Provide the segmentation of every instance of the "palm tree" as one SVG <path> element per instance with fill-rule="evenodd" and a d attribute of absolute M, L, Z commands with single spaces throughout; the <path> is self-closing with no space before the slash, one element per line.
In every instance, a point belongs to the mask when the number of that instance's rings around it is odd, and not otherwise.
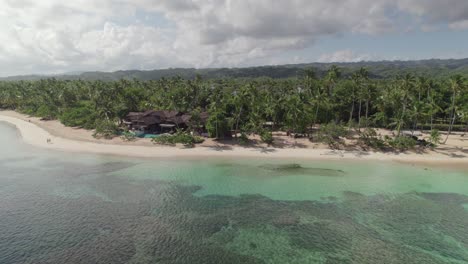
<path fill-rule="evenodd" d="M 369 84 L 367 87 L 365 95 L 366 103 L 366 111 L 365 115 L 366 121 L 366 128 L 368 127 L 369 123 L 369 117 L 370 105 L 371 101 L 374 96 L 376 89 L 376 85 L 374 84 Z"/>
<path fill-rule="evenodd" d="M 335 65 L 332 65 L 328 71 L 322 83 L 322 85 L 318 85 L 316 88 L 315 96 L 314 96 L 316 107 L 315 111 L 314 126 L 317 124 L 319 110 L 323 102 L 327 101 L 325 105 L 329 106 L 329 100 L 325 100 L 330 98 L 336 85 L 337 81 L 341 76 L 341 72 L 339 68 Z M 327 96 L 326 98 L 323 96 Z"/>
<path fill-rule="evenodd" d="M 356 95 L 355 96 L 355 91 L 359 89 L 359 84 L 360 80 L 359 79 L 359 75 L 356 73 L 354 73 L 351 78 L 352 79 L 352 83 L 351 88 L 352 88 L 351 95 L 351 101 L 352 101 L 349 119 L 348 123 L 349 125 L 348 130 L 350 130 L 354 114 L 355 103 L 355 99 Z"/>
<path fill-rule="evenodd" d="M 465 123 L 465 128 L 463 136 L 465 136 L 468 131 L 468 104 L 465 104 L 465 106 L 462 113 L 462 118 L 461 118 Z"/>
<path fill-rule="evenodd" d="M 449 128 L 446 139 L 442 144 L 446 144 L 451 133 L 457 116 L 456 111 L 456 103 L 457 97 L 461 90 L 463 89 L 464 85 L 464 78 L 460 75 L 456 75 L 451 78 L 449 82 L 452 93 L 451 101 L 450 114 L 450 121 Z"/>
<path fill-rule="evenodd" d="M 434 117 L 437 113 L 442 112 L 442 108 L 436 103 L 435 98 L 431 96 L 431 97 L 426 105 L 426 106 L 424 109 L 425 114 L 430 117 L 430 129 L 433 130 L 434 128 L 434 124 L 433 126 L 434 121 Z"/>
<path fill-rule="evenodd" d="M 359 106 L 358 123 L 358 129 L 360 132 L 361 124 L 362 106 L 362 102 L 368 98 L 367 93 L 368 95 L 368 86 L 367 82 L 369 78 L 367 69 L 361 67 L 358 73 L 359 84 L 358 89 Z"/>
<path fill-rule="evenodd" d="M 210 112 L 210 116 L 209 120 L 214 118 L 214 124 L 215 132 L 213 136 L 216 138 L 220 138 L 225 136 L 220 133 L 220 127 L 224 124 L 225 120 L 225 113 L 224 111 L 225 107 L 224 105 L 222 91 L 219 89 L 214 89 L 212 92 L 210 99 L 211 102 L 209 112 Z M 209 125 L 209 121 L 207 125 Z"/>
<path fill-rule="evenodd" d="M 425 77 L 420 76 L 422 77 L 418 77 L 415 86 L 417 93 L 417 101 L 414 105 L 413 112 L 414 110 L 413 119 L 413 131 L 418 129 L 417 124 L 421 116 L 423 108 L 422 98 L 422 94 L 423 94 L 425 90 L 427 90 L 429 80 Z"/>
<path fill-rule="evenodd" d="M 298 123 L 301 117 L 303 118 L 303 114 L 304 114 L 301 101 L 298 95 L 297 94 L 293 94 L 288 97 L 287 104 L 287 114 L 286 114 L 288 122 L 290 129 L 294 132 L 298 132 Z"/>
<path fill-rule="evenodd" d="M 428 80 L 426 88 L 427 95 L 426 98 L 426 104 L 424 108 L 424 113 L 430 120 L 430 129 L 433 130 L 433 125 L 434 117 L 438 112 L 442 111 L 441 107 L 437 104 L 435 96 L 435 90 L 436 86 L 433 80 Z M 427 123 L 427 118 L 426 121 Z"/>
<path fill-rule="evenodd" d="M 410 92 L 413 88 L 414 86 L 415 80 L 414 76 L 410 74 L 406 74 L 400 81 L 398 86 L 397 87 L 396 86 L 398 95 L 396 99 L 400 101 L 401 109 L 402 109 L 400 113 L 397 117 L 395 122 L 394 122 L 397 126 L 397 137 L 399 137 L 400 136 L 402 127 L 405 126 L 407 117 L 407 112 L 408 102 L 410 98 Z"/>

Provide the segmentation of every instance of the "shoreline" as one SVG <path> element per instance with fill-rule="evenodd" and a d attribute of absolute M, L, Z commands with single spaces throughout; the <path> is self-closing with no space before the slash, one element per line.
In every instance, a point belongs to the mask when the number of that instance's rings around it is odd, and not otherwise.
<path fill-rule="evenodd" d="M 263 147 L 245 147 L 220 144 L 213 146 L 198 146 L 194 148 L 173 147 L 154 145 L 146 145 L 151 143 L 146 142 L 118 144 L 111 141 L 99 140 L 90 141 L 79 138 L 72 139 L 61 137 L 54 134 L 52 129 L 47 129 L 47 121 L 39 121 L 44 123 L 39 126 L 36 119 L 33 123 L 26 121 L 28 117 L 14 112 L 16 116 L 12 116 L 12 111 L 0 111 L 0 121 L 10 123 L 16 127 L 24 142 L 30 145 L 46 149 L 69 152 L 119 156 L 127 157 L 146 158 L 227 158 L 231 157 L 244 158 L 289 159 L 309 160 L 354 161 L 387 161 L 402 162 L 408 164 L 419 164 L 427 166 L 431 165 L 468 168 L 468 157 L 459 154 L 454 157 L 433 152 L 421 154 L 415 153 L 390 153 L 367 151 L 351 151 L 314 148 L 285 148 Z M 465 147 L 460 150 L 465 153 Z M 51 143 L 47 143 L 48 139 L 51 139 Z M 79 129 L 68 128 L 75 130 Z"/>

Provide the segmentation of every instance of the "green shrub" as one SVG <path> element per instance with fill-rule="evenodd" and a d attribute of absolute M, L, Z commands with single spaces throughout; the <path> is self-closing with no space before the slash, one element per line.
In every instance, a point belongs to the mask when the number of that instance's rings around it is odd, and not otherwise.
<path fill-rule="evenodd" d="M 380 137 L 378 135 L 376 130 L 372 128 L 367 128 L 360 134 L 359 138 L 359 142 L 362 144 L 371 148 L 378 149 L 384 149 L 386 146 L 385 141 Z"/>
<path fill-rule="evenodd" d="M 153 138 L 152 141 L 153 143 L 163 145 L 173 145 L 175 144 L 173 138 L 175 137 L 172 135 L 160 135 L 160 136 Z"/>
<path fill-rule="evenodd" d="M 387 144 L 393 148 L 398 150 L 403 151 L 413 149 L 416 147 L 417 143 L 418 142 L 414 139 L 410 137 L 406 136 L 400 136 L 392 139 L 387 139 Z"/>
<path fill-rule="evenodd" d="M 79 106 L 71 108 L 66 109 L 59 117 L 60 122 L 66 126 L 74 127 L 78 127 L 88 129 L 94 129 L 96 125 L 96 116 L 94 112 L 87 104 L 80 104 Z"/>
<path fill-rule="evenodd" d="M 36 112 L 37 108 L 34 108 L 30 106 L 20 106 L 18 110 L 20 113 L 32 116 L 36 116 Z"/>
<path fill-rule="evenodd" d="M 274 141 L 274 139 L 272 133 L 269 131 L 262 131 L 260 135 L 261 141 L 269 145 L 271 145 Z"/>
<path fill-rule="evenodd" d="M 56 118 L 57 116 L 57 111 L 56 107 L 52 107 L 48 105 L 41 105 L 36 111 L 34 114 L 36 116 L 46 119 L 51 120 Z"/>
<path fill-rule="evenodd" d="M 349 129 L 357 129 L 358 125 L 357 121 L 353 119 L 349 121 L 348 121 L 347 125 Z"/>
<path fill-rule="evenodd" d="M 431 130 L 430 137 L 429 136 L 429 141 L 433 146 L 437 146 L 440 143 L 442 136 L 439 130 L 435 129 L 433 130 Z"/>
<path fill-rule="evenodd" d="M 229 139 L 232 135 L 231 134 L 230 126 L 228 121 L 223 113 L 214 113 L 216 114 L 211 114 L 207 120 L 206 128 L 210 138 L 224 138 L 228 137 Z"/>
<path fill-rule="evenodd" d="M 250 141 L 247 134 L 245 132 L 241 132 L 241 134 L 239 138 L 239 143 L 242 145 L 247 145 Z"/>
<path fill-rule="evenodd" d="M 360 126 L 361 128 L 366 127 L 366 128 L 371 127 L 375 125 L 372 119 L 371 118 L 361 117 L 361 124 Z"/>
<path fill-rule="evenodd" d="M 175 144 L 173 138 L 175 137 L 171 135 L 161 135 L 152 139 L 151 140 L 153 143 L 161 145 L 173 145 Z"/>
<path fill-rule="evenodd" d="M 95 125 L 96 127 L 95 131 L 93 135 L 96 138 L 100 138 L 111 139 L 118 134 L 119 130 L 119 129 L 116 123 L 112 120 L 97 120 Z"/>
<path fill-rule="evenodd" d="M 121 136 L 121 138 L 125 141 L 133 141 L 137 138 L 136 137 L 135 133 L 133 133 L 129 131 L 124 131 Z"/>
<path fill-rule="evenodd" d="M 321 142 L 325 143 L 332 147 L 336 147 L 340 144 L 342 143 L 342 137 L 346 137 L 348 135 L 348 131 L 343 125 L 334 123 L 330 123 L 328 124 L 322 125 L 319 130 L 317 136 L 317 140 Z"/>
<path fill-rule="evenodd" d="M 448 131 L 448 130 L 450 126 L 449 124 L 433 124 L 432 128 L 441 131 Z M 452 128 L 452 131 L 456 132 L 460 132 L 465 131 L 466 127 L 466 125 L 459 124 L 455 124 Z M 418 128 L 424 130 L 431 130 L 431 125 L 429 124 L 418 124 Z"/>
<path fill-rule="evenodd" d="M 180 131 L 172 135 L 162 135 L 158 137 L 152 139 L 152 141 L 156 144 L 166 145 L 170 145 L 183 144 L 183 145 L 188 147 L 192 147 L 196 144 L 201 144 L 204 140 L 202 137 L 194 136 L 186 132 L 182 132 Z"/>

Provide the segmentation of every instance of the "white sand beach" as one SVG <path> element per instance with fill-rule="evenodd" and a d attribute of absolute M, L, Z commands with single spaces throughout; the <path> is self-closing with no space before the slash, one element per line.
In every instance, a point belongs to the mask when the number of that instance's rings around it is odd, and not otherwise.
<path fill-rule="evenodd" d="M 324 147 L 320 148 L 316 146 L 288 147 L 277 148 L 264 146 L 250 147 L 235 146 L 209 141 L 195 148 L 173 147 L 154 145 L 148 140 L 139 140 L 135 142 L 125 142 L 119 138 L 111 140 L 105 140 L 93 139 L 91 131 L 80 129 L 65 127 L 57 121 L 43 121 L 11 111 L 0 111 L 0 121 L 7 122 L 16 126 L 25 142 L 31 145 L 52 150 L 99 154 L 151 158 L 165 158 L 188 157 L 194 158 L 213 157 L 277 158 L 292 159 L 327 160 L 362 160 L 377 161 L 381 160 L 430 165 L 444 165 L 468 168 L 468 139 L 458 135 L 452 136 L 447 145 L 442 145 L 434 150 L 421 153 L 410 152 L 406 153 L 359 151 L 332 150 Z"/>

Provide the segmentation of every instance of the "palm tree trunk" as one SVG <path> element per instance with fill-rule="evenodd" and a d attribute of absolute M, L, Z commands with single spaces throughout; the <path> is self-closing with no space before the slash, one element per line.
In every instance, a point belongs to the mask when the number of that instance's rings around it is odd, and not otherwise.
<path fill-rule="evenodd" d="M 317 120 L 319 111 L 319 107 L 320 105 L 318 102 L 317 105 L 315 114 L 314 123 L 314 127 L 317 123 Z"/>
<path fill-rule="evenodd" d="M 453 127 L 456 117 L 456 116 L 454 113 L 449 127 L 449 128 L 447 136 L 443 144 L 447 144 L 445 143 L 447 142 L 449 137 L 451 134 Z"/>
<path fill-rule="evenodd" d="M 216 118 L 216 139 L 220 138 L 219 137 L 218 130 L 218 118 Z"/>
<path fill-rule="evenodd" d="M 433 119 L 434 115 L 431 113 L 430 123 L 431 131 L 433 130 Z"/>
<path fill-rule="evenodd" d="M 403 106 L 403 110 L 402 114 L 398 123 L 397 130 L 397 137 L 399 137 L 401 133 L 401 129 L 406 112 L 406 99 L 405 102 Z"/>
<path fill-rule="evenodd" d="M 451 119 L 450 123 L 449 128 L 446 139 L 445 140 L 443 143 L 444 145 L 447 142 L 450 135 L 452 131 L 453 126 L 456 118 L 455 107 L 455 92 L 452 97 L 452 104 Z"/>
<path fill-rule="evenodd" d="M 366 129 L 368 126 L 368 121 L 369 107 L 369 100 L 366 100 Z"/>
<path fill-rule="evenodd" d="M 362 102 L 361 98 L 359 102 L 359 106 L 358 121 L 358 130 L 360 133 L 361 123 L 361 114 L 362 106 Z"/>
<path fill-rule="evenodd" d="M 421 108 L 419 108 L 421 105 L 421 91 L 419 91 L 418 94 L 418 107 L 415 120 L 414 129 L 415 130 L 417 130 L 418 127 L 417 124 L 419 117 L 419 113 L 420 115 L 419 110 Z"/>
<path fill-rule="evenodd" d="M 351 123 L 354 113 L 354 100 L 353 100 L 351 109 L 350 114 L 350 115 L 348 123 L 349 127 L 348 128 L 349 131 L 351 128 Z"/>
<path fill-rule="evenodd" d="M 237 138 L 237 133 L 239 126 L 240 117 L 242 113 L 243 107 L 241 106 L 239 113 L 237 117 L 236 124 L 235 134 L 235 138 Z"/>
<path fill-rule="evenodd" d="M 465 125 L 464 133 L 463 133 L 462 137 L 463 137 L 467 134 L 468 130 L 468 120 Z"/>

